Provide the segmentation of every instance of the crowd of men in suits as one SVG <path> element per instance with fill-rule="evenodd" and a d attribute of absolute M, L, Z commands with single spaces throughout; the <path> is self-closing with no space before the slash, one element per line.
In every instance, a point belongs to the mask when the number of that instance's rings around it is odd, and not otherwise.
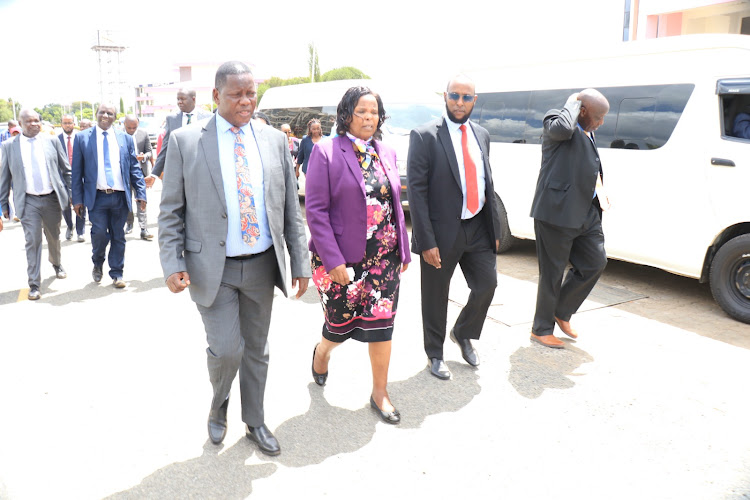
<path fill-rule="evenodd" d="M 10 187 L 26 238 L 30 300 L 39 299 L 42 231 L 57 278 L 65 278 L 60 252 L 60 222 L 66 211 L 67 239 L 73 236 L 72 206 L 76 215 L 76 230 L 80 242 L 87 212 L 91 227 L 93 279 L 99 283 L 106 257 L 114 287 L 124 288 L 125 235 L 133 226 L 133 197 L 143 240 L 150 239 L 146 218 L 146 190 L 159 176 L 163 181 L 159 227 L 160 258 L 168 290 L 177 293 L 188 290 L 203 320 L 208 342 L 207 361 L 213 393 L 208 420 L 208 435 L 215 444 L 221 443 L 226 433 L 230 386 L 239 370 L 242 413 L 247 435 L 266 455 L 280 454 L 280 445 L 264 421 L 264 394 L 269 358 L 267 340 L 275 286 L 287 296 L 286 248 L 297 298 L 306 292 L 311 270 L 287 135 L 267 125 L 251 124 L 258 98 L 253 74 L 244 62 L 230 61 L 218 67 L 212 96 L 218 112 L 212 114 L 195 107 L 195 92 L 181 89 L 177 96 L 179 112 L 167 118 L 164 141 L 150 173 L 147 166 L 154 157 L 147 136 L 138 130 L 138 118 L 127 116 L 124 133 L 114 128 L 115 108 L 105 103 L 98 107 L 95 126 L 75 133 L 72 117 L 65 116 L 59 141 L 40 135 L 40 116 L 30 109 L 20 112 L 22 135 L 2 143 L 0 171 L 0 208 L 8 218 Z M 477 97 L 473 81 L 461 74 L 450 81 L 444 93 L 445 115 L 411 131 L 407 171 L 412 228 L 411 251 L 420 256 L 423 336 L 430 374 L 445 381 L 452 377 L 442 358 L 446 336 L 458 345 L 467 364 L 479 366 L 479 357 L 472 341 L 478 339 L 497 284 L 496 257 L 502 235 L 489 155 L 490 139 L 487 130 L 469 121 Z M 531 340 L 549 348 L 562 348 L 564 343 L 552 335 L 555 325 L 570 338 L 578 338 L 569 321 L 593 287 L 607 263 L 600 216 L 610 205 L 603 186 L 603 173 L 593 132 L 601 125 L 610 106 L 602 94 L 591 88 L 572 95 L 563 108 L 546 113 L 542 141 L 542 163 L 531 213 L 535 223 L 540 274 Z M 459 265 L 472 293 L 448 335 L 447 310 L 450 280 Z M 572 265 L 563 281 L 568 262 Z"/>

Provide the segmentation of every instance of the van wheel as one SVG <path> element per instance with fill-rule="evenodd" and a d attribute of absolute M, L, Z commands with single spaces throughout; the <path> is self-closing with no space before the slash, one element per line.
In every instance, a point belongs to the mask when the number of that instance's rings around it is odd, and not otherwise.
<path fill-rule="evenodd" d="M 720 248 L 713 260 L 710 270 L 710 284 L 712 293 L 715 300 L 727 314 L 736 319 L 745 323 L 750 323 L 750 234 L 746 234 L 731 239 Z"/>
<path fill-rule="evenodd" d="M 511 247 L 515 238 L 511 234 L 508 221 L 507 214 L 505 207 L 499 196 L 495 192 L 495 202 L 498 208 L 498 211 L 500 215 L 500 225 L 501 233 L 499 236 L 500 244 L 498 253 L 503 253 L 509 250 Z"/>

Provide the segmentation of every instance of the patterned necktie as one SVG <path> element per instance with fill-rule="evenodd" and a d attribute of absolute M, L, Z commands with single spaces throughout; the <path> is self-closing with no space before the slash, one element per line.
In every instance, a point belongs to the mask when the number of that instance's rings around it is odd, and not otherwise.
<path fill-rule="evenodd" d="M 260 232 L 254 200 L 246 151 L 242 135 L 242 130 L 238 127 L 233 127 L 230 129 L 235 136 L 234 153 L 234 159 L 240 210 L 240 222 L 242 238 L 243 242 L 250 246 L 254 246 L 257 242 Z"/>
<path fill-rule="evenodd" d="M 347 135 L 353 144 L 362 170 L 366 170 L 368 169 L 373 157 L 379 159 L 377 152 L 372 144 L 372 140 L 366 141 L 347 133 Z"/>
<path fill-rule="evenodd" d="M 470 213 L 475 214 L 478 208 L 478 198 L 477 175 L 475 164 L 469 153 L 467 131 L 464 123 L 460 127 L 462 134 L 461 140 L 464 163 L 466 186 L 467 208 Z"/>
<path fill-rule="evenodd" d="M 104 168 L 106 179 L 107 184 L 111 189 L 114 185 L 114 182 L 110 158 L 110 153 L 109 149 L 107 136 L 108 132 L 104 131 L 103 134 L 103 150 Z"/>
<path fill-rule="evenodd" d="M 41 170 L 37 158 L 35 151 L 35 147 L 36 137 L 28 139 L 30 146 L 31 156 L 32 176 L 34 185 L 34 189 L 36 193 L 40 193 L 43 189 L 43 183 L 41 175 Z"/>
<path fill-rule="evenodd" d="M 193 114 L 189 113 L 187 115 L 187 124 L 191 124 L 191 119 L 192 115 Z"/>
<path fill-rule="evenodd" d="M 69 164 L 73 164 L 72 163 L 73 150 L 71 140 L 71 135 L 67 135 L 67 150 L 69 162 Z"/>

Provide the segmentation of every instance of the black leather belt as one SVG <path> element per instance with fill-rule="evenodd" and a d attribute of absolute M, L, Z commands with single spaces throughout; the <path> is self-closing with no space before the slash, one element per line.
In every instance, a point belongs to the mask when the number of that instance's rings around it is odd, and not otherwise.
<path fill-rule="evenodd" d="M 44 194 L 39 195 L 35 195 L 33 194 L 27 193 L 27 196 L 44 197 L 49 196 L 56 193 L 53 190 L 52 192 Z"/>
<path fill-rule="evenodd" d="M 273 250 L 273 245 L 266 250 L 262 252 L 253 254 L 249 254 L 236 256 L 228 256 L 225 258 L 239 261 L 251 260 L 252 259 L 266 254 Z"/>
<path fill-rule="evenodd" d="M 116 193 L 123 192 L 125 191 L 110 189 L 97 189 L 97 191 L 102 192 L 106 194 L 111 194 Z"/>

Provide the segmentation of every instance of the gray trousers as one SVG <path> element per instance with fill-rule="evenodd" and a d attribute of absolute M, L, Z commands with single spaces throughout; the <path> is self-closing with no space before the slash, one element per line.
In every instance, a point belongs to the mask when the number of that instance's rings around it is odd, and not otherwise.
<path fill-rule="evenodd" d="M 274 287 L 278 271 L 274 253 L 272 249 L 258 257 L 242 261 L 226 259 L 221 285 L 214 303 L 208 307 L 197 305 L 203 321 L 207 337 L 207 361 L 209 376 L 213 389 L 212 409 L 218 409 L 228 396 L 234 379 L 239 369 L 242 419 L 248 426 L 257 427 L 264 423 L 264 396 L 269 360 L 269 351 L 267 339 L 269 330 Z"/>
<path fill-rule="evenodd" d="M 126 224 L 131 225 L 134 223 L 134 212 L 137 212 L 137 216 L 139 224 L 141 230 L 147 229 L 147 215 L 146 210 L 141 210 L 139 203 L 135 199 L 135 189 L 131 187 L 131 194 L 132 210 L 128 213 L 127 217 Z"/>
<path fill-rule="evenodd" d="M 40 274 L 42 247 L 42 232 L 44 232 L 48 246 L 49 262 L 55 266 L 59 266 L 61 262 L 60 226 L 62 211 L 56 193 L 52 191 L 49 195 L 38 196 L 27 194 L 25 200 L 24 214 L 21 222 L 26 240 L 25 251 L 26 249 L 28 282 L 29 286 L 41 287 Z"/>

